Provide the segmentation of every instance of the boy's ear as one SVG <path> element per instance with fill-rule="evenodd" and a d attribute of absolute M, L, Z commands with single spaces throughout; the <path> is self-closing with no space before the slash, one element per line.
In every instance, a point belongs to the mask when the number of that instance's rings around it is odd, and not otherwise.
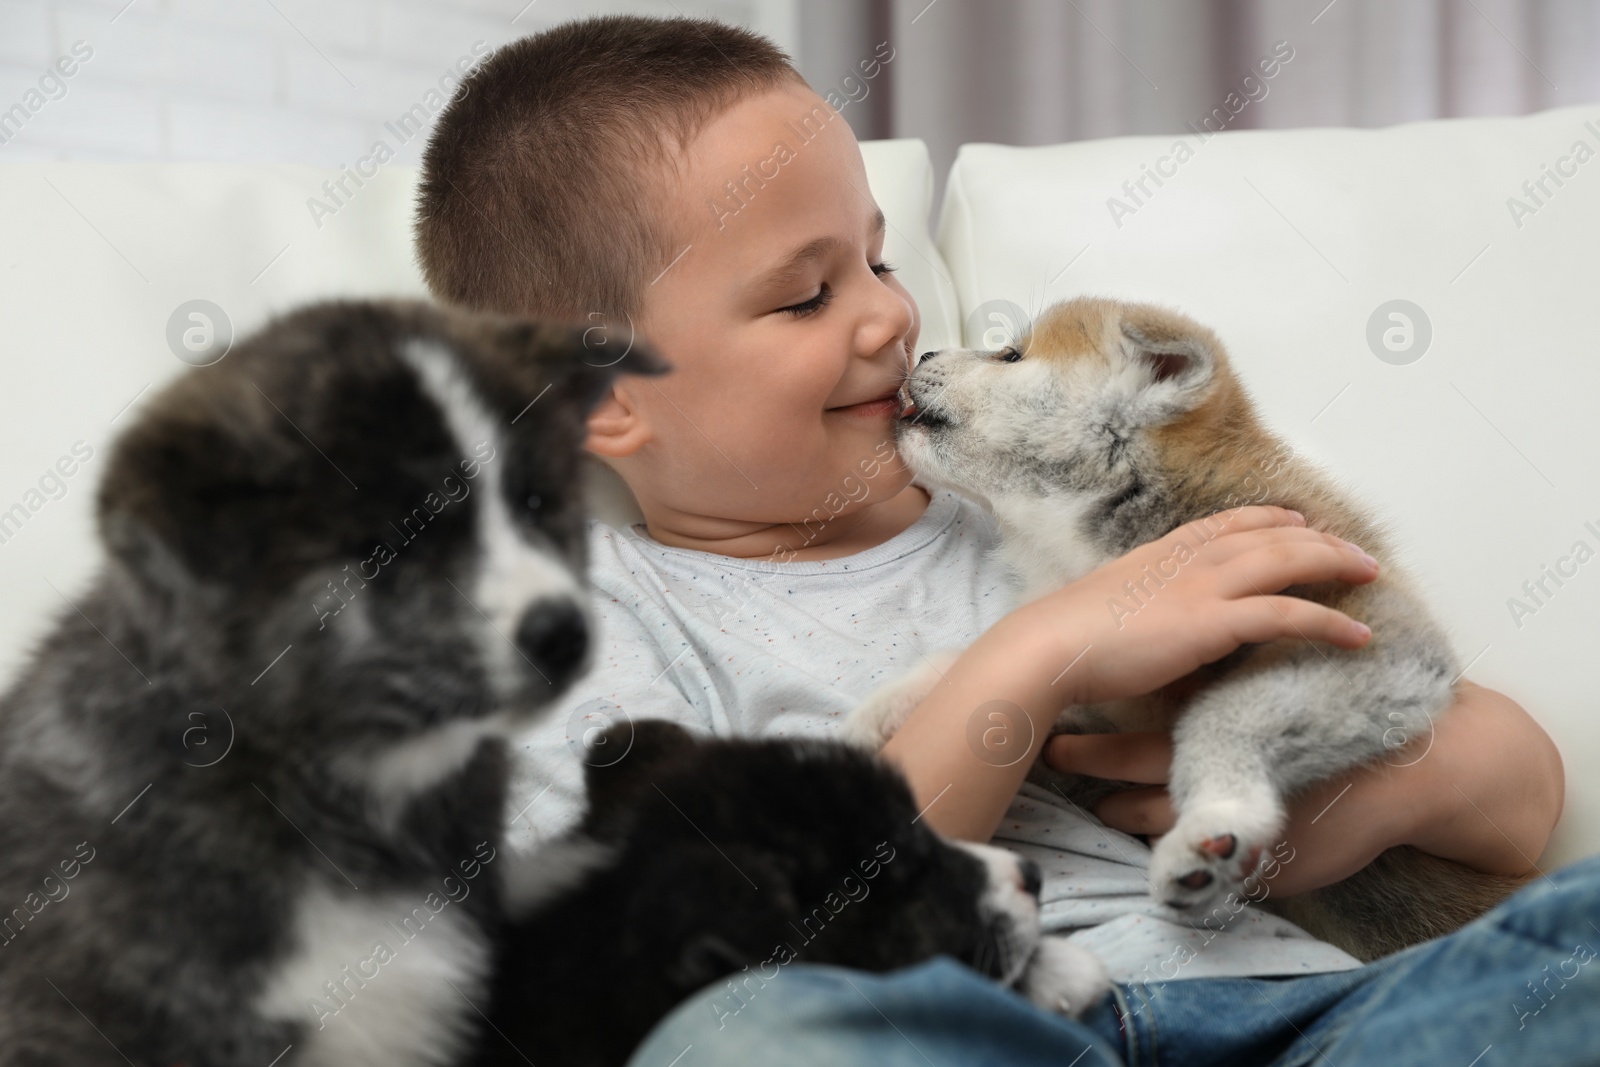
<path fill-rule="evenodd" d="M 612 458 L 621 458 L 633 454 L 649 439 L 650 431 L 637 406 L 628 385 L 621 383 L 612 383 L 610 389 L 590 410 L 586 423 L 585 449 L 600 456 Z"/>
<path fill-rule="evenodd" d="M 513 318 L 498 324 L 500 341 L 520 366 L 537 367 L 541 379 L 530 384 L 542 395 L 549 391 L 551 401 L 587 420 L 585 448 L 598 455 L 610 457 L 629 456 L 648 440 L 649 432 L 625 389 L 617 388 L 623 376 L 665 374 L 673 368 L 650 343 L 636 333 L 629 320 L 615 330 L 606 324 L 609 320 L 596 312 L 592 321 Z"/>

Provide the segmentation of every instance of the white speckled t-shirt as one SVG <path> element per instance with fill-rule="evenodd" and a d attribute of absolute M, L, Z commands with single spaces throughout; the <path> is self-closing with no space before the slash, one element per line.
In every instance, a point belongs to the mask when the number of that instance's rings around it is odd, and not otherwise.
<path fill-rule="evenodd" d="M 741 559 L 661 545 L 637 527 L 622 530 L 591 520 L 588 538 L 596 624 L 594 666 L 537 725 L 522 735 L 510 806 L 510 845 L 527 849 L 570 826 L 581 812 L 583 736 L 622 717 L 670 719 L 693 731 L 722 736 L 828 737 L 870 689 L 919 665 L 924 653 L 966 646 L 1011 609 L 1017 587 L 994 553 L 997 529 L 981 507 L 947 490 L 935 489 L 924 516 L 887 542 L 856 554 L 831 560 L 782 563 Z M 1281 976 L 1348 969 L 1360 964 L 1352 956 L 1255 907 L 1221 912 L 1204 926 L 1150 899 L 1145 873 L 1151 851 L 1141 840 L 1111 829 L 1054 793 L 1024 783 L 993 841 L 1037 861 L 1044 872 L 1043 925 L 1095 950 L 1119 981 L 1211 976 Z"/>

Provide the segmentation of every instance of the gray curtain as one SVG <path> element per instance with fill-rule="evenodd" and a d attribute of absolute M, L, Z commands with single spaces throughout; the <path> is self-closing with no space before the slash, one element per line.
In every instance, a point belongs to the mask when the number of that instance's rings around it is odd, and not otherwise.
<path fill-rule="evenodd" d="M 857 95 L 843 110 L 860 138 L 919 136 L 928 142 L 941 181 L 959 145 L 970 140 L 1035 145 L 1126 134 L 1179 132 L 1221 109 L 1229 129 L 1329 125 L 1375 126 L 1438 117 L 1517 114 L 1600 99 L 1600 0 L 1147 0 L 802 0 L 798 61 L 816 90 Z M 849 83 L 884 40 L 895 55 L 872 79 Z M 1265 78 L 1258 63 L 1271 64 L 1275 50 L 1293 55 Z"/>

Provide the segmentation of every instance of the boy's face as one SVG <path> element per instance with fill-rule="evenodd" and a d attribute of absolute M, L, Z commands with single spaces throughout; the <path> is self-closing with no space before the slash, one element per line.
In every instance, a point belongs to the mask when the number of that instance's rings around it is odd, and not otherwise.
<path fill-rule="evenodd" d="M 910 365 L 920 323 L 913 300 L 894 275 L 882 272 L 883 222 L 869 189 L 859 147 L 847 123 L 810 90 L 795 85 L 747 99 L 712 120 L 684 156 L 678 174 L 665 173 L 666 223 L 682 255 L 648 286 L 638 327 L 675 367 L 666 377 L 619 381 L 612 414 L 624 407 L 641 422 L 638 447 L 625 455 L 609 450 L 653 524 L 664 517 L 699 536 L 737 536 L 751 524 L 797 523 L 877 503 L 902 491 L 912 476 L 891 452 L 899 386 Z"/>

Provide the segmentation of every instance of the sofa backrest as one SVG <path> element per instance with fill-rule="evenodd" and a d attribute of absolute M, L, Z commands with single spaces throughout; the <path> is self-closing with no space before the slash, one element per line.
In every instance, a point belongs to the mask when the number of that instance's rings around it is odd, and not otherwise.
<path fill-rule="evenodd" d="M 411 225 L 417 168 L 395 164 L 352 179 L 319 167 L 183 163 L 179 164 L 0 164 L 0 322 L 4 322 L 4 389 L 0 389 L 0 604 L 0 682 L 10 677 L 33 639 L 77 597 L 100 558 L 92 527 L 92 496 L 109 445 L 137 407 L 186 367 L 168 342 L 169 322 L 181 306 L 203 299 L 221 308 L 237 338 L 302 302 L 338 296 L 427 296 L 412 253 Z M 914 138 L 863 144 L 871 186 L 888 220 L 885 253 L 920 303 L 926 345 L 956 344 L 960 320 L 953 288 L 929 231 L 933 176 L 925 144 Z M 620 481 L 596 461 L 590 473 L 591 505 L 612 522 L 633 521 L 638 509 Z"/>
<path fill-rule="evenodd" d="M 1328 129 L 1123 138 L 1047 147 L 964 146 L 949 178 L 935 244 L 928 231 L 933 172 L 920 140 L 864 143 L 871 189 L 890 221 L 885 251 L 918 302 L 924 324 L 918 350 L 992 339 L 1050 302 L 1083 292 L 1158 301 L 1184 310 L 1218 330 L 1268 421 L 1298 449 L 1327 466 L 1390 520 L 1404 557 L 1436 601 L 1474 680 L 1508 691 L 1548 727 L 1568 757 L 1568 813 L 1547 857 L 1553 863 L 1600 850 L 1600 782 L 1582 773 L 1582 759 L 1600 752 L 1600 725 L 1587 661 L 1600 636 L 1600 453 L 1592 413 L 1600 378 L 1588 316 L 1600 287 L 1600 109 L 1587 106 L 1513 119 L 1448 120 L 1372 131 Z M 69 608 L 98 560 L 89 504 L 108 446 L 133 409 L 184 367 L 168 345 L 169 322 L 181 306 L 201 298 L 223 308 L 237 337 L 300 302 L 333 296 L 424 296 L 409 237 L 415 168 L 388 165 L 358 186 L 318 167 L 205 164 L 136 165 L 20 164 L 0 166 L 5 374 L 0 409 L 0 679 L 9 676 L 50 617 Z M 615 523 L 637 516 L 626 490 L 596 464 L 594 506 Z"/>
<path fill-rule="evenodd" d="M 1333 472 L 1391 523 L 1404 562 L 1422 579 L 1474 680 L 1510 693 L 1547 727 L 1567 757 L 1568 809 L 1547 858 L 1557 862 L 1600 851 L 1600 784 L 1584 768 L 1600 751 L 1600 677 L 1591 671 L 1600 636 L 1600 357 L 1593 326 L 1600 281 L 1600 105 L 1514 118 L 1432 121 L 1376 130 L 1316 129 L 1131 137 L 1032 148 L 963 145 L 948 181 L 938 235 L 974 345 L 1011 317 L 1081 293 L 1158 302 L 1185 312 L 1216 329 L 1266 419 L 1293 447 Z"/>

